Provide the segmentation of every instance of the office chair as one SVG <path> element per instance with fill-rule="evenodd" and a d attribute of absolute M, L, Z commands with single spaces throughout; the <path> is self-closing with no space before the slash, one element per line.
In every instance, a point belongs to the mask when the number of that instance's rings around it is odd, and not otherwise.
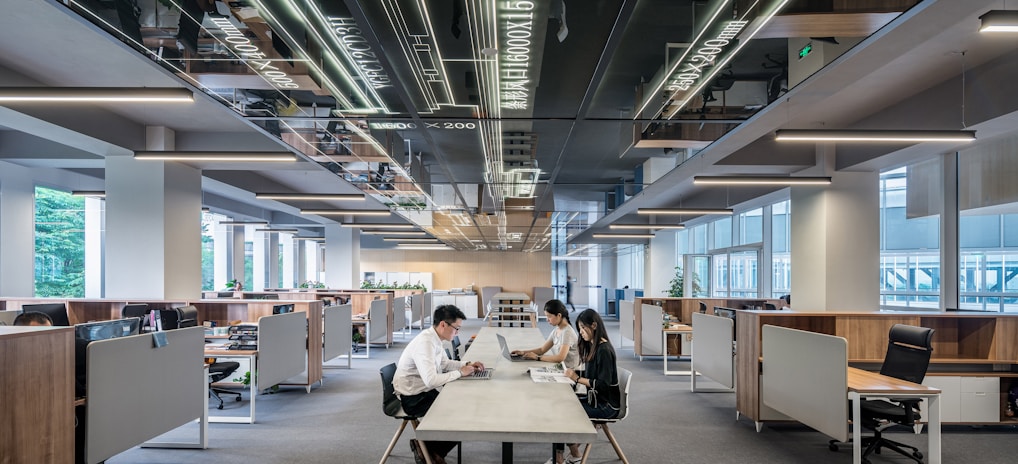
<path fill-rule="evenodd" d="M 620 409 L 618 414 L 615 418 L 609 419 L 591 419 L 596 428 L 601 428 L 612 445 L 620 460 L 625 464 L 629 463 L 616 439 L 607 424 L 620 422 L 627 417 L 629 408 L 629 392 L 632 376 L 632 372 L 623 368 L 618 368 L 618 372 L 620 387 Z M 585 446 L 581 462 L 588 462 L 587 460 L 593 443 L 589 443 Z"/>
<path fill-rule="evenodd" d="M 699 304 L 699 312 L 702 314 L 706 314 L 707 310 L 707 306 L 704 302 L 700 301 Z"/>
<path fill-rule="evenodd" d="M 874 453 L 879 454 L 881 448 L 889 449 L 922 464 L 923 454 L 915 447 L 894 441 L 882 436 L 882 431 L 895 425 L 912 426 L 920 419 L 919 410 L 920 398 L 893 398 L 892 401 L 872 400 L 864 400 L 860 403 L 861 415 L 859 422 L 864 427 L 874 431 L 874 436 L 862 438 L 864 449 L 862 462 L 868 464 L 867 456 Z M 880 373 L 892 377 L 915 383 L 921 383 L 924 379 L 931 358 L 933 329 L 899 324 L 895 324 L 889 331 L 888 346 Z M 832 451 L 838 451 L 837 441 L 831 441 L 829 446 Z"/>
<path fill-rule="evenodd" d="M 149 309 L 147 304 L 126 304 L 121 311 L 121 318 L 129 318 L 133 317 L 141 319 L 141 331 L 146 331 L 145 327 L 149 327 L 149 318 L 147 317 L 151 310 Z"/>
<path fill-rule="evenodd" d="M 223 410 L 224 404 L 224 400 L 220 395 L 228 394 L 229 395 L 236 395 L 236 401 L 241 401 L 241 393 L 220 388 L 212 387 L 212 383 L 221 381 L 232 375 L 241 365 L 237 362 L 215 362 L 213 357 L 213 361 L 209 366 L 209 396 L 218 401 L 217 409 Z"/>
<path fill-rule="evenodd" d="M 175 328 L 183 328 L 194 327 L 198 325 L 198 311 L 196 307 L 192 305 L 175 308 L 175 310 L 177 319 Z"/>
<path fill-rule="evenodd" d="M 762 309 L 769 310 L 776 310 L 778 309 L 775 304 L 767 302 L 764 303 L 764 308 Z"/>
<path fill-rule="evenodd" d="M 415 430 L 419 424 L 419 417 L 410 415 L 404 412 L 402 408 L 400 399 L 396 395 L 392 383 L 396 370 L 396 363 L 390 363 L 380 369 L 383 395 L 382 400 L 383 412 L 388 416 L 402 420 L 400 425 L 388 446 L 379 463 L 384 464 L 387 460 L 400 437 L 405 429 L 408 422 L 412 425 Z M 418 445 L 429 464 L 430 464 L 430 455 L 423 441 L 418 441 Z"/>

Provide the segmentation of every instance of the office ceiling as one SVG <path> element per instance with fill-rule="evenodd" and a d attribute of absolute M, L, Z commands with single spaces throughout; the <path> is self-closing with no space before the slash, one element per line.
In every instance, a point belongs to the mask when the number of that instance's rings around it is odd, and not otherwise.
<path fill-rule="evenodd" d="M 6 8 L 0 24 L 0 86 L 190 87 L 197 93 L 191 105 L 0 106 L 0 159 L 31 167 L 64 168 L 102 183 L 104 157 L 145 149 L 145 126 L 166 126 L 176 131 L 177 150 L 292 150 L 302 159 L 290 165 L 202 163 L 206 203 L 218 212 L 302 228 L 302 235 L 321 234 L 321 224 L 364 221 L 349 217 L 300 215 L 299 208 L 392 209 L 396 214 L 382 221 L 411 221 L 449 246 L 462 250 L 549 251 L 555 226 L 563 226 L 572 245 L 606 243 L 591 237 L 611 223 L 656 220 L 635 215 L 636 207 L 732 207 L 773 192 L 774 188 L 732 189 L 693 187 L 694 174 L 811 174 L 897 166 L 945 147 L 907 146 L 838 146 L 834 166 L 818 161 L 816 146 L 778 146 L 772 132 L 782 128 L 977 128 L 980 140 L 1009 132 L 1017 103 L 984 90 L 1013 80 L 1014 40 L 979 35 L 977 17 L 1000 4 L 992 1 L 950 1 L 545 0 L 523 1 L 348 0 L 344 1 L 72 0 L 67 2 L 2 0 Z M 255 200 L 254 191 L 324 193 L 368 192 L 370 200 L 358 203 Z M 364 236 L 362 247 L 391 246 L 375 236 Z M 624 241 L 617 240 L 601 248 L 609 252 Z M 629 200 L 615 206 L 617 191 Z M 815 55 L 798 58 L 807 45 Z"/>

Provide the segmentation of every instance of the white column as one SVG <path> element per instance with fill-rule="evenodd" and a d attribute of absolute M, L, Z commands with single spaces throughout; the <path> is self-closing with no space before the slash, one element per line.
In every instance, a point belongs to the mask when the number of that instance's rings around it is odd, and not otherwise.
<path fill-rule="evenodd" d="M 669 283 L 675 274 L 675 267 L 679 265 L 677 261 L 676 236 L 676 230 L 658 230 L 650 241 L 644 267 L 644 295 L 648 297 L 665 297 L 670 286 Z"/>
<path fill-rule="evenodd" d="M 791 187 L 791 244 L 793 308 L 803 311 L 875 311 L 879 309 L 879 183 L 878 172 L 838 172 L 833 174 L 833 183 L 826 187 Z"/>
<path fill-rule="evenodd" d="M 325 225 L 325 283 L 328 288 L 359 288 L 358 281 L 360 273 L 359 263 L 360 257 L 360 231 L 356 228 L 344 228 L 337 224 Z"/>
<path fill-rule="evenodd" d="M 33 180 L 29 169 L 7 163 L 0 162 L 0 218 L 0 296 L 11 297 L 34 297 L 34 254 L 35 249 L 34 238 L 34 208 L 35 210 Z"/>
<path fill-rule="evenodd" d="M 230 271 L 231 275 L 228 280 L 235 279 L 243 285 L 246 281 L 245 250 L 245 245 L 247 233 L 247 226 L 243 225 L 236 225 L 231 226 L 232 232 L 230 246 Z"/>
<path fill-rule="evenodd" d="M 230 271 L 230 261 L 232 241 L 232 235 L 230 231 L 231 226 L 221 224 L 217 221 L 214 225 L 213 248 L 214 246 L 214 289 L 219 290 L 224 289 L 228 281 L 232 279 Z"/>
<path fill-rule="evenodd" d="M 296 269 L 295 282 L 296 286 L 308 280 L 313 280 L 307 278 L 309 261 L 314 261 L 308 259 L 309 249 L 315 249 L 314 242 L 310 242 L 306 240 L 301 240 L 299 241 L 295 241 L 296 251 L 295 250 L 296 256 L 295 265 Z M 311 246 L 308 246 L 309 242 Z"/>
<path fill-rule="evenodd" d="M 253 291 L 261 291 L 266 288 L 267 264 L 270 254 L 267 249 L 268 239 L 273 234 L 265 232 L 254 232 L 253 250 L 252 281 L 252 288 L 244 290 Z"/>
<path fill-rule="evenodd" d="M 102 199 L 91 197 L 85 197 L 85 247 L 84 251 L 85 279 L 85 298 L 102 298 L 104 286 L 104 263 L 103 242 L 105 237 L 104 212 L 105 203 Z"/>
<path fill-rule="evenodd" d="M 295 282 L 296 274 L 295 270 L 297 269 L 296 263 L 298 254 L 296 251 L 296 245 L 297 241 L 293 240 L 293 235 L 289 234 L 284 234 L 280 239 L 282 246 L 282 253 L 283 257 L 282 262 L 283 267 L 280 272 L 282 276 L 282 288 L 295 288 L 300 282 Z"/>
<path fill-rule="evenodd" d="M 280 237 L 280 233 L 269 233 L 266 242 L 267 251 L 266 255 L 267 261 L 267 280 L 265 288 L 279 288 L 279 274 L 280 270 L 279 265 L 280 252 L 279 247 Z"/>

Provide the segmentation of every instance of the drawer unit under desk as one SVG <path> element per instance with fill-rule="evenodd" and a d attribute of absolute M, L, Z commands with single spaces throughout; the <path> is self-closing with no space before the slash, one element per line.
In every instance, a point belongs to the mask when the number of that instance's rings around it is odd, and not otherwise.
<path fill-rule="evenodd" d="M 922 384 L 941 389 L 941 416 L 942 422 L 967 423 L 995 423 L 1000 421 L 999 387 L 1000 377 L 944 376 L 927 376 Z M 925 401 L 922 402 L 922 413 L 924 418 L 928 417 L 926 411 Z"/>

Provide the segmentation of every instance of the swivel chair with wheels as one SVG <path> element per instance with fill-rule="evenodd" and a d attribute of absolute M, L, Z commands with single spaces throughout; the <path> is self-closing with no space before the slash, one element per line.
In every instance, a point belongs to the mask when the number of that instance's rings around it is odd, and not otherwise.
<path fill-rule="evenodd" d="M 212 362 L 209 366 L 209 396 L 218 401 L 217 409 L 223 409 L 224 405 L 224 401 L 221 395 L 236 395 L 236 401 L 241 401 L 241 393 L 220 388 L 211 387 L 211 384 L 225 379 L 234 373 L 241 365 L 237 362 Z"/>
<path fill-rule="evenodd" d="M 882 448 L 889 449 L 922 464 L 924 455 L 915 447 L 891 440 L 883 436 L 882 432 L 889 427 L 900 425 L 911 427 L 915 425 L 920 418 L 919 409 L 920 398 L 892 398 L 891 401 L 877 400 L 864 400 L 860 403 L 861 415 L 855 423 L 874 431 L 874 436 L 862 438 L 864 449 L 862 462 L 869 464 L 867 457 L 874 453 L 879 455 Z M 884 362 L 880 370 L 880 374 L 919 384 L 924 380 L 931 356 L 933 329 L 900 324 L 896 324 L 889 330 L 889 340 Z M 838 446 L 836 441 L 830 441 L 831 451 L 837 451 Z"/>

